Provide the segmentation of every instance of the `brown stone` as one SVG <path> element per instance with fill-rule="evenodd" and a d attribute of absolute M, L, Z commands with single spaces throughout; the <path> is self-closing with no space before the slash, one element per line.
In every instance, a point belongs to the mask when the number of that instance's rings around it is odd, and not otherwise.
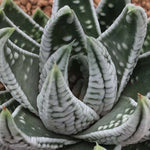
<path fill-rule="evenodd" d="M 38 6 L 41 7 L 47 6 L 49 4 L 47 0 L 39 0 L 38 2 Z"/>
<path fill-rule="evenodd" d="M 30 12 L 32 6 L 31 3 L 28 2 L 26 6 L 27 11 Z"/>
<path fill-rule="evenodd" d="M 27 4 L 28 0 L 20 0 L 21 4 L 25 6 Z"/>
<path fill-rule="evenodd" d="M 38 1 L 39 0 L 28 0 L 30 1 L 32 5 L 36 5 Z"/>
<path fill-rule="evenodd" d="M 46 14 L 49 16 L 51 15 L 52 7 L 50 6 L 46 6 L 43 10 L 45 13 Z"/>

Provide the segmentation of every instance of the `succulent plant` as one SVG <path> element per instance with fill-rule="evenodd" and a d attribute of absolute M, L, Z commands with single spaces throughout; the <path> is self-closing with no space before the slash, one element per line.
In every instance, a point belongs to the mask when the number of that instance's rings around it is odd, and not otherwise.
<path fill-rule="evenodd" d="M 146 141 L 150 139 L 150 116 L 150 103 L 148 98 L 150 90 L 149 66 L 150 62 L 150 54 L 148 48 L 149 32 L 146 36 L 147 26 L 147 18 L 144 10 L 140 7 L 132 5 L 129 0 L 102 0 L 95 10 L 92 0 L 80 1 L 82 0 L 55 0 L 54 2 L 52 15 L 50 19 L 38 9 L 32 19 L 26 14 L 11 0 L 4 0 L 1 5 L 0 14 L 0 76 L 1 82 L 5 85 L 6 90 L 0 92 L 0 149 L 6 149 L 21 150 L 26 149 L 73 150 L 106 150 L 99 145 L 100 144 L 110 150 L 127 149 L 134 149 L 131 144 Z M 136 102 L 138 92 L 144 95 L 139 94 Z M 139 143 L 136 147 L 140 148 Z M 96 141 L 98 144 L 94 147 Z M 145 147 L 149 145 L 146 142 Z M 124 146 L 131 145 L 127 147 Z"/>

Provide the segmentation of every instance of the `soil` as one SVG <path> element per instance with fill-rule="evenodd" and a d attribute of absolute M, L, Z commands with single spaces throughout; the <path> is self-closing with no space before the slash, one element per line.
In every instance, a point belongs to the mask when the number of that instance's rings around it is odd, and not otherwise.
<path fill-rule="evenodd" d="M 42 9 L 50 18 L 51 15 L 53 0 L 14 0 L 25 12 L 31 16 L 32 16 L 37 8 L 38 8 Z M 150 16 L 150 0 L 132 0 L 132 4 L 133 2 L 134 4 L 142 6 L 145 10 L 149 18 Z M 101 0 L 94 0 L 94 6 L 97 7 L 97 6 L 100 1 Z M 0 90 L 5 90 L 5 89 L 1 82 L 0 83 Z M 1 2 L 3 0 L 0 0 L 0 4 Z"/>

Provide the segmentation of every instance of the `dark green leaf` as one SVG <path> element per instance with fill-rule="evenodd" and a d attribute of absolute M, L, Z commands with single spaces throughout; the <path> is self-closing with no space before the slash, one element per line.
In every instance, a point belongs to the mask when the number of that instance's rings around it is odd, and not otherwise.
<path fill-rule="evenodd" d="M 126 85 L 131 74 L 137 62 L 144 40 L 146 34 L 147 18 L 147 17 L 144 10 L 140 7 L 132 5 L 133 4 L 128 4 L 123 11 L 110 28 L 103 33 L 99 40 L 103 43 L 106 47 L 115 65 L 117 73 L 118 83 L 118 98 Z"/>
<path fill-rule="evenodd" d="M 44 34 L 42 38 L 40 56 L 40 71 L 41 71 L 49 57 L 60 47 L 64 45 L 68 44 L 73 41 L 74 41 L 73 46 L 72 54 L 82 53 L 86 53 L 85 49 L 86 47 L 86 38 L 82 28 L 79 21 L 76 16 L 74 12 L 67 6 L 65 6 L 56 13 L 55 16 L 51 17 L 51 18 L 48 22 L 45 28 Z"/>
<path fill-rule="evenodd" d="M 93 2 L 93 0 L 84 0 L 86 1 L 80 0 L 55 0 L 54 3 L 53 12 L 52 10 L 52 15 L 56 15 L 55 14 L 58 10 L 66 5 L 67 5 L 72 9 L 73 9 L 77 16 L 81 24 L 84 31 L 87 35 L 92 36 L 96 38 L 100 35 L 100 29 L 98 21 L 95 10 Z"/>
<path fill-rule="evenodd" d="M 37 8 L 32 17 L 34 21 L 40 25 L 40 26 L 44 28 L 49 19 L 49 18 L 41 9 Z"/>
<path fill-rule="evenodd" d="M 101 0 L 97 8 L 96 7 L 96 11 L 98 18 L 101 29 L 102 33 L 103 32 L 108 28 L 109 28 L 109 27 L 121 13 L 123 9 L 126 5 L 127 4 L 131 1 L 129 0 L 111 0 L 113 1 L 107 0 Z"/>
<path fill-rule="evenodd" d="M 147 32 L 144 42 L 142 49 L 142 52 L 140 53 L 144 53 L 150 51 L 150 17 L 147 22 Z"/>
<path fill-rule="evenodd" d="M 139 94 L 138 103 L 137 107 L 135 101 L 130 98 L 125 97 L 121 97 L 120 101 L 118 103 L 111 112 L 98 121 L 92 126 L 78 135 L 74 136 L 77 138 L 86 140 L 91 141 L 95 141 L 99 143 L 100 144 L 107 144 L 105 145 L 115 144 L 117 145 L 121 143 L 122 146 L 135 143 L 139 141 L 147 132 L 149 128 L 150 119 L 149 115 L 150 111 L 150 100 L 145 97 Z"/>
<path fill-rule="evenodd" d="M 1 3 L 1 8 L 2 8 L 6 15 L 15 25 L 20 27 L 21 30 L 27 34 L 32 38 L 38 42 L 40 43 L 41 37 L 43 32 L 43 28 L 42 28 L 37 24 L 36 23 L 36 22 L 32 20 L 32 18 L 25 13 L 22 9 L 17 6 L 13 0 L 3 0 L 2 5 Z"/>
<path fill-rule="evenodd" d="M 150 52 L 147 52 L 140 56 L 140 58 L 135 69 L 134 70 L 129 82 L 128 83 L 123 93 L 123 95 L 130 96 L 128 97 L 136 98 L 137 93 L 139 93 L 139 92 L 144 95 L 145 95 L 150 98 L 150 68 L 149 70 L 150 64 Z"/>

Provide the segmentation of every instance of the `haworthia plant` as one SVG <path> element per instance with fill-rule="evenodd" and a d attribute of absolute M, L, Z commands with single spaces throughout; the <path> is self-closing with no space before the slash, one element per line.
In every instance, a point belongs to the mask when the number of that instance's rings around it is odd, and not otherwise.
<path fill-rule="evenodd" d="M 143 9 L 130 3 L 130 0 L 114 0 L 111 2 L 108 0 L 102 0 L 95 10 L 92 0 L 88 0 L 84 2 L 81 0 L 55 0 L 53 7 L 52 17 L 48 18 L 39 8 L 35 13 L 32 18 L 26 14 L 11 0 L 3 0 L 0 11 L 0 79 L 6 87 L 6 91 L 0 91 L 0 150 L 19 150 L 57 150 L 122 150 L 120 149 L 128 150 L 136 148 L 141 149 L 141 142 L 145 142 L 144 148 L 149 150 L 150 128 L 150 102 L 148 98 L 150 98 L 150 74 L 149 67 L 150 63 L 149 40 L 149 22 Z"/>

